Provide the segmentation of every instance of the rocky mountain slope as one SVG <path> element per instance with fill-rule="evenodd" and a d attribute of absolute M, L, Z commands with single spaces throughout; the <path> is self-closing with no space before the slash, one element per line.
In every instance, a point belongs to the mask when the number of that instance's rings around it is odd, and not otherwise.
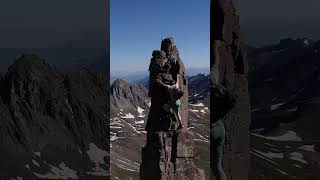
<path fill-rule="evenodd" d="M 306 38 L 301 39 L 283 39 L 277 44 L 265 47 L 253 49 L 248 55 L 250 68 L 250 86 L 252 109 L 252 147 L 251 151 L 254 165 L 253 174 L 261 179 L 319 179 L 318 172 L 320 168 L 318 161 L 320 156 L 319 149 L 320 135 L 318 130 L 319 108 L 320 87 L 319 83 L 320 51 L 319 41 L 315 42 Z"/>
<path fill-rule="evenodd" d="M 42 59 L 36 55 L 24 54 L 16 60 L 14 64 L 9 67 L 8 71 L 1 80 L 0 103 L 0 155 L 2 160 L 0 164 L 0 179 L 105 179 L 108 174 L 108 155 L 109 128 L 106 123 L 108 116 L 108 92 L 106 77 L 84 70 L 77 73 L 69 74 L 64 74 L 60 72 L 53 66 L 47 63 Z"/>
<path fill-rule="evenodd" d="M 210 82 L 210 76 L 206 74 L 199 74 L 195 76 L 188 77 L 188 81 L 189 85 L 188 84 L 189 97 L 189 101 L 193 102 L 194 101 L 201 100 L 206 97 L 208 97 L 210 92 L 208 87 Z"/>
<path fill-rule="evenodd" d="M 145 126 L 147 121 L 147 117 L 151 103 L 148 95 L 148 91 L 143 85 L 129 84 L 123 80 L 116 80 L 111 87 L 111 123 L 110 127 L 111 131 L 111 177 L 115 179 L 122 179 L 130 177 L 134 179 L 138 179 L 139 171 L 139 165 L 141 162 L 141 151 L 146 141 L 146 135 Z M 196 164 L 201 168 L 206 170 L 207 176 L 209 172 L 209 97 L 207 96 L 200 100 L 189 104 L 189 123 L 188 128 L 191 132 L 193 140 L 195 141 L 196 153 L 200 157 L 196 159 Z M 201 85 L 203 81 L 199 81 Z"/>
<path fill-rule="evenodd" d="M 289 122 L 294 121 L 300 117 L 306 115 L 301 111 L 311 106 L 309 102 L 318 97 L 319 82 L 319 70 L 320 64 L 319 60 L 320 56 L 319 52 L 320 48 L 317 44 L 307 39 L 299 39 L 295 40 L 289 39 L 281 40 L 279 44 L 267 47 L 258 48 L 249 54 L 250 64 L 251 69 L 250 72 L 251 77 L 250 82 L 251 100 L 254 118 L 253 120 L 252 129 L 264 128 L 266 131 L 277 126 L 282 122 Z"/>

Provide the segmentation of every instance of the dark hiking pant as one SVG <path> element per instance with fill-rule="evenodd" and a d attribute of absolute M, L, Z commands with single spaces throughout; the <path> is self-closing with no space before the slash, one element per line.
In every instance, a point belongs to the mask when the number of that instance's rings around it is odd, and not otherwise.
<path fill-rule="evenodd" d="M 223 122 L 220 120 L 210 125 L 212 126 L 211 127 L 210 131 L 211 139 L 211 155 L 212 167 L 213 173 L 216 179 L 217 180 L 227 180 L 226 176 L 224 172 L 221 164 L 223 156 L 223 150 L 225 139 L 225 130 Z"/>

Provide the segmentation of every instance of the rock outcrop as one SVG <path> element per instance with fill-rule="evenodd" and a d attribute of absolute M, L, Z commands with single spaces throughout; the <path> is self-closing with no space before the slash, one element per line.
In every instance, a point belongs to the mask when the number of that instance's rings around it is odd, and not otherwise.
<path fill-rule="evenodd" d="M 196 167 L 193 162 L 195 156 L 193 148 L 193 142 L 187 129 L 188 125 L 188 89 L 184 64 L 179 57 L 179 54 L 172 38 L 166 38 L 161 43 L 161 50 L 154 50 L 149 69 L 150 73 L 150 82 L 149 95 L 151 98 L 151 106 L 146 127 L 147 135 L 147 141 L 145 146 L 142 151 L 142 162 L 140 166 L 140 180 L 146 180 L 154 179 L 157 180 L 205 180 L 204 172 Z M 167 102 L 173 102 L 177 103 L 179 99 L 181 104 L 181 109 L 179 110 L 180 118 L 175 113 L 174 107 L 170 106 L 166 108 Z"/>
<path fill-rule="evenodd" d="M 35 55 L 22 55 L 8 70 L 5 76 L 1 79 L 0 104 L 0 156 L 2 160 L 0 164 L 0 179 L 14 177 L 20 177 L 24 179 L 44 179 L 49 176 L 54 178 L 89 179 L 105 178 L 109 174 L 107 173 L 108 165 L 108 152 L 109 128 L 106 123 L 109 116 L 108 112 L 109 108 L 108 106 L 109 98 L 106 78 L 85 70 L 72 74 L 65 74 L 61 73 L 53 66 L 47 63 L 42 59 Z M 56 167 L 60 167 L 60 174 L 51 170 Z M 93 157 L 92 153 L 99 153 L 100 155 Z M 70 173 L 65 174 L 66 168 Z"/>
<path fill-rule="evenodd" d="M 216 92 L 220 85 L 220 91 L 229 94 L 228 103 L 226 105 L 226 101 L 219 103 L 219 96 L 222 93 L 211 93 L 211 121 L 213 122 L 217 121 L 217 118 L 223 118 L 226 130 L 226 142 L 224 150 L 225 154 L 223 158 L 223 167 L 228 179 L 237 180 L 244 180 L 248 179 L 249 170 L 250 166 L 249 145 L 250 108 L 248 88 L 247 73 L 248 69 L 244 47 L 240 37 L 239 17 L 236 13 L 231 0 L 212 0 L 211 3 L 211 60 L 211 92 Z M 224 115 L 220 113 L 224 111 Z"/>

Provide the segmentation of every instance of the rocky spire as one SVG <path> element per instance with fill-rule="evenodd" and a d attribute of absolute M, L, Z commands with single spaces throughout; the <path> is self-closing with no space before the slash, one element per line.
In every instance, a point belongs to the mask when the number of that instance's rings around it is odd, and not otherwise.
<path fill-rule="evenodd" d="M 211 124 L 219 119 L 223 119 L 226 131 L 226 143 L 224 149 L 225 154 L 223 157 L 223 168 L 227 176 L 227 179 L 238 180 L 247 180 L 248 178 L 250 163 L 249 148 L 249 136 L 250 114 L 250 110 L 247 74 L 248 68 L 243 44 L 240 38 L 240 32 L 239 17 L 236 13 L 231 0 L 211 0 L 211 52 L 213 52 L 211 60 L 211 115 Z"/>
<path fill-rule="evenodd" d="M 147 141 L 145 146 L 142 151 L 142 162 L 140 166 L 140 179 L 143 180 L 205 180 L 204 171 L 197 168 L 193 162 L 194 157 L 193 142 L 187 129 L 188 123 L 188 93 L 186 76 L 184 64 L 180 58 L 175 44 L 173 38 L 165 38 L 161 43 L 161 51 L 157 50 L 153 52 L 153 56 L 151 60 L 149 68 L 150 74 L 150 89 L 151 105 L 146 128 L 147 134 Z M 171 107 L 170 104 L 174 104 L 180 107 L 177 115 L 174 107 Z"/>
<path fill-rule="evenodd" d="M 165 52 L 166 53 L 168 58 L 173 60 L 177 60 L 179 58 L 179 54 L 178 49 L 177 49 L 174 41 L 173 38 L 169 37 L 170 38 L 164 38 L 166 39 L 162 40 L 161 45 L 161 50 Z"/>

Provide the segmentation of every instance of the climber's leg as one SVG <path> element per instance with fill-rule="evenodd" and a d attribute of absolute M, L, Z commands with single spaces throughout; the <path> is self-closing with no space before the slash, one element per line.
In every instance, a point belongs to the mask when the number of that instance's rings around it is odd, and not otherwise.
<path fill-rule="evenodd" d="M 221 159 L 218 161 L 217 168 L 218 173 L 219 171 L 220 180 L 227 180 L 227 178 L 222 167 L 222 163 L 221 165 L 222 160 Z"/>
<path fill-rule="evenodd" d="M 219 169 L 219 165 L 218 161 L 217 161 L 213 163 L 213 168 L 215 179 L 216 180 L 221 180 L 221 177 Z"/>
<path fill-rule="evenodd" d="M 211 142 L 213 157 L 212 156 L 213 164 L 213 168 L 214 174 L 217 180 L 225 180 L 227 179 L 221 164 L 223 156 L 223 152 L 225 137 L 225 129 L 222 121 L 220 120 L 215 123 L 213 123 L 210 131 L 211 135 Z"/>
<path fill-rule="evenodd" d="M 183 127 L 184 127 L 182 121 L 181 114 L 180 116 L 179 110 L 176 112 L 177 114 L 180 125 L 181 130 Z"/>
<path fill-rule="evenodd" d="M 227 180 L 227 178 L 224 172 L 221 164 L 222 160 L 217 160 L 219 161 L 214 162 L 214 173 L 216 180 Z"/>

